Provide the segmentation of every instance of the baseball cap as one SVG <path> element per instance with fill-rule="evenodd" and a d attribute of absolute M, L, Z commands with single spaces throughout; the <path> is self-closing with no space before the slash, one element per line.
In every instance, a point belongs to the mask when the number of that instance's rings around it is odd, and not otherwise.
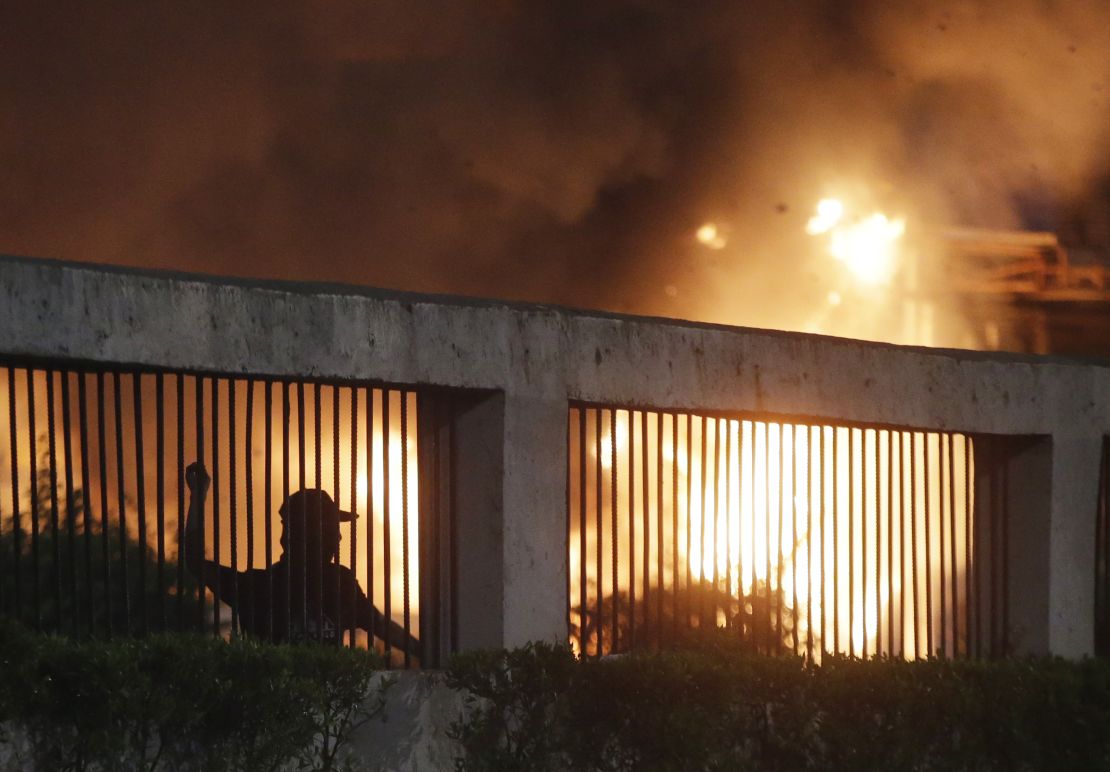
<path fill-rule="evenodd" d="M 313 488 L 299 490 L 291 494 L 279 508 L 279 514 L 283 520 L 290 514 L 296 514 L 319 513 L 321 517 L 331 519 L 336 522 L 348 522 L 356 520 L 359 514 L 340 509 L 325 491 Z"/>

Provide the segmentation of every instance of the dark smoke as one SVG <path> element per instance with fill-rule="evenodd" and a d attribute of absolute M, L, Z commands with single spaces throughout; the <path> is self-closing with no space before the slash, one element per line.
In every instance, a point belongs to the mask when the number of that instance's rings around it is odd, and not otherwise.
<path fill-rule="evenodd" d="M 240 275 L 352 282 L 789 327 L 814 284 L 801 229 L 817 197 L 861 185 L 863 195 L 926 222 L 1050 229 L 1110 171 L 1110 8 L 1103 0 L 958 2 L 663 2 L 659 0 L 501 2 L 282 2 L 260 4 L 218 3 L 6 4 L 0 12 L 0 252 Z M 691 234 L 707 218 L 730 224 L 730 247 L 715 253 L 698 247 Z"/>

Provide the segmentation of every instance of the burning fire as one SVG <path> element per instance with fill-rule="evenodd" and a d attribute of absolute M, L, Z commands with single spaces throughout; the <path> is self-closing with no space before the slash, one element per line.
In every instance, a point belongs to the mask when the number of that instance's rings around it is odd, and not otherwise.
<path fill-rule="evenodd" d="M 821 651 L 922 657 L 941 649 L 951 654 L 967 645 L 952 630 L 938 635 L 940 616 L 955 613 L 968 599 L 950 595 L 943 608 L 933 606 L 931 619 L 916 594 L 944 597 L 941 588 L 964 574 L 972 531 L 968 524 L 974 469 L 969 438 L 931 433 L 694 417 L 690 420 L 648 413 L 644 424 L 638 411 L 606 411 L 594 430 L 595 414 L 586 418 L 588 455 L 571 465 L 570 622 L 586 632 L 586 640 L 570 639 L 576 651 L 597 654 L 599 627 L 603 637 L 602 654 L 613 650 L 605 620 L 590 622 L 579 608 L 580 598 L 597 610 L 599 601 L 610 614 L 613 593 L 641 592 L 641 586 L 676 597 L 703 586 L 739 602 L 740 614 L 757 625 L 760 604 L 776 597 L 796 624 L 771 633 L 804 652 L 811 637 L 819 659 Z M 729 625 L 728 612 L 714 602 L 716 617 L 689 623 Z M 607 566 L 613 551 L 622 556 L 616 578 Z M 614 472 L 619 481 L 613 502 L 608 488 Z M 944 516 L 922 519 L 927 508 Z M 574 510 L 587 501 L 587 518 Z M 571 435 L 580 430 L 572 414 Z M 629 488 L 636 499 L 629 512 Z M 651 483 L 643 488 L 642 468 Z"/>
<path fill-rule="evenodd" d="M 812 236 L 823 236 L 827 238 L 826 250 L 831 257 L 845 264 L 862 283 L 871 286 L 888 284 L 893 276 L 897 265 L 897 247 L 905 231 L 905 221 L 901 218 L 891 218 L 878 211 L 864 217 L 851 217 L 841 199 L 827 198 L 817 204 L 815 215 L 807 221 L 806 232 Z"/>

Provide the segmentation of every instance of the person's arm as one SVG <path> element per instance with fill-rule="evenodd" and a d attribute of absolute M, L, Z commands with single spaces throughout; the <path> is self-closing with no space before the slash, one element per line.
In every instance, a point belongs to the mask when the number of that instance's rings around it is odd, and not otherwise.
<path fill-rule="evenodd" d="M 356 596 L 356 617 L 358 626 L 371 634 L 381 639 L 392 648 L 398 648 L 417 658 L 422 656 L 421 644 L 418 638 L 414 635 L 405 631 L 404 627 L 391 619 L 387 620 L 369 600 L 359 587 Z"/>
<path fill-rule="evenodd" d="M 203 519 L 208 490 L 210 485 L 210 478 L 203 464 L 195 461 L 185 469 L 185 478 L 190 494 L 182 547 L 182 559 L 186 568 L 216 594 L 218 587 L 222 595 L 233 592 L 238 571 L 204 559 L 203 526 Z M 219 600 L 230 600 L 226 595 Z"/>

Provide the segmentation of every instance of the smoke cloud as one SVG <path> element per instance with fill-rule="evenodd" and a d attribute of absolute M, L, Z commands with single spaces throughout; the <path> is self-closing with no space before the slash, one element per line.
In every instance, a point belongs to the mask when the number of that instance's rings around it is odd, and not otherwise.
<path fill-rule="evenodd" d="M 1110 7 L 1100 0 L 982 0 L 978 2 L 723 2 L 666 3 L 660 0 L 445 2 L 283 0 L 248 10 L 237 3 L 100 5 L 4 4 L 0 16 L 0 252 L 248 276 L 350 282 L 423 291 L 463 293 L 779 327 L 797 326 L 798 311 L 821 291 L 802 228 L 815 200 L 838 190 L 925 222 L 1055 229 L 1110 173 Z M 729 248 L 706 251 L 692 236 L 706 219 L 727 227 Z"/>

